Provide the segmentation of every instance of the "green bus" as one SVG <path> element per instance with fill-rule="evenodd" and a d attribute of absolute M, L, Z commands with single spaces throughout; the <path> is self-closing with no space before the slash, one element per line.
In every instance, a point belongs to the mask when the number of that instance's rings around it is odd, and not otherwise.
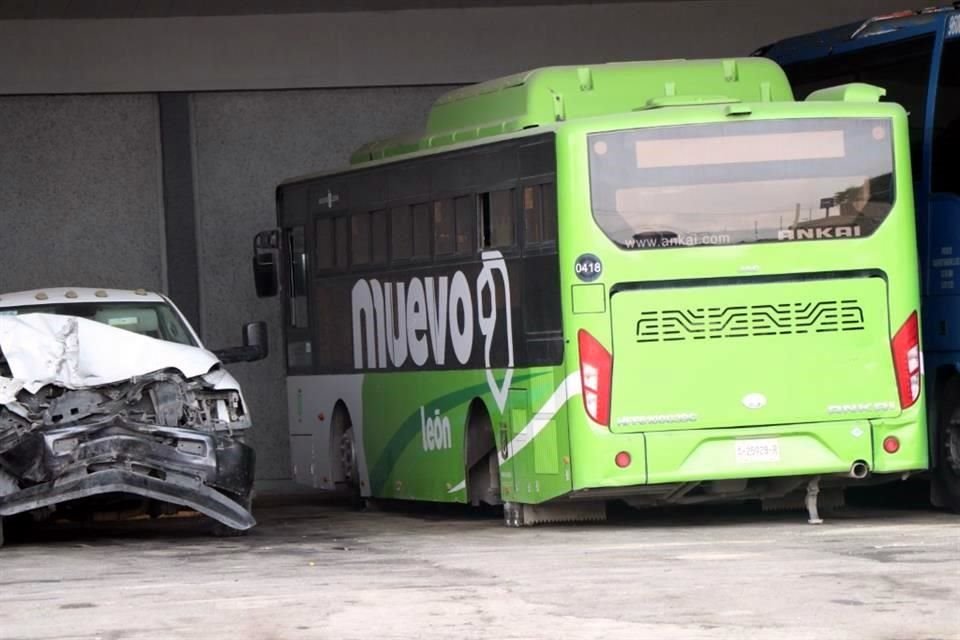
<path fill-rule="evenodd" d="M 782 69 L 767 59 L 641 62 L 543 68 L 452 91 L 436 101 L 423 133 L 362 146 L 344 171 L 293 178 L 277 187 L 277 227 L 255 238 L 254 270 L 259 296 L 282 295 L 292 458 L 295 480 L 319 488 L 351 487 L 361 497 L 503 505 L 506 524 L 603 518 L 607 501 L 619 499 L 635 505 L 753 500 L 807 507 L 814 522 L 820 489 L 834 496 L 850 483 L 897 479 L 928 466 L 918 322 L 919 294 L 907 120 L 902 107 L 878 102 L 883 90 L 862 83 L 822 90 L 797 103 Z"/>

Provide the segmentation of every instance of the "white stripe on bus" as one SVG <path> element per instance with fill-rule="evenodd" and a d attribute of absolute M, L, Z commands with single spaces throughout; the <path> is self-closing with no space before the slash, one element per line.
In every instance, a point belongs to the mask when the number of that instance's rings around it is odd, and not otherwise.
<path fill-rule="evenodd" d="M 528 444 L 545 428 L 568 399 L 581 393 L 581 383 L 579 371 L 569 375 L 557 388 L 540 409 L 506 447 L 506 456 L 502 451 L 498 453 L 500 466 L 517 454 Z"/>
<path fill-rule="evenodd" d="M 517 454 L 545 428 L 568 399 L 581 393 L 581 383 L 579 371 L 571 374 L 562 382 L 539 410 L 507 446 L 507 455 L 503 456 L 503 452 L 497 452 L 500 466 Z M 447 491 L 449 495 L 467 488 L 465 479 Z"/>

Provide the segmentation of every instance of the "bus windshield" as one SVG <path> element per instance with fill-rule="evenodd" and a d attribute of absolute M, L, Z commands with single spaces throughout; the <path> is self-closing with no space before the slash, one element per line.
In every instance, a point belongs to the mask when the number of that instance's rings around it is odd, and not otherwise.
<path fill-rule="evenodd" d="M 191 334 L 179 316 L 168 305 L 160 303 L 136 303 L 108 302 L 98 303 L 74 302 L 4 308 L 0 309 L 0 315 L 20 315 L 35 313 L 76 316 L 150 337 L 185 345 L 197 346 Z"/>
<path fill-rule="evenodd" d="M 606 235 L 624 250 L 857 237 L 872 235 L 892 208 L 893 161 L 890 122 L 884 119 L 851 119 L 825 118 L 700 124 L 597 133 L 589 136 L 591 198 L 594 218 Z"/>

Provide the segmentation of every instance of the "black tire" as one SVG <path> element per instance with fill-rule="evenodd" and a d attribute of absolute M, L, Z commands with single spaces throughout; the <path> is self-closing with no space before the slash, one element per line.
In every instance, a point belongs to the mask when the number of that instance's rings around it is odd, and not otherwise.
<path fill-rule="evenodd" d="M 343 479 L 342 486 L 348 494 L 351 506 L 358 509 L 363 509 L 365 505 L 361 492 L 355 433 L 349 413 L 343 406 L 338 406 L 333 417 L 334 440 L 333 444 L 336 457 L 336 461 Z"/>
<path fill-rule="evenodd" d="M 935 492 L 943 506 L 956 513 L 960 513 L 960 381 L 954 379 L 942 387 L 943 400 L 938 414 L 935 438 L 935 466 L 933 475 L 936 485 Z"/>
<path fill-rule="evenodd" d="M 488 505 L 495 506 L 501 504 L 499 468 L 498 455 L 490 415 L 479 401 L 471 409 L 467 432 L 467 438 L 465 454 L 466 467 L 465 472 L 466 480 L 467 502 L 473 506 Z"/>
<path fill-rule="evenodd" d="M 0 516 L 0 546 L 1 548 L 4 544 L 4 537 L 3 522 L 3 518 L 4 517 Z"/>

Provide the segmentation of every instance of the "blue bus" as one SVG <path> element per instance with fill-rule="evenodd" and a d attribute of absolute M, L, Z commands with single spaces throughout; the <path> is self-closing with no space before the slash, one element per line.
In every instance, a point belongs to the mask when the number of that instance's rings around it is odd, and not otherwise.
<path fill-rule="evenodd" d="M 755 54 L 776 60 L 785 70 L 799 99 L 820 88 L 861 81 L 887 89 L 886 99 L 902 104 L 909 114 L 923 299 L 922 317 L 930 433 L 930 459 L 933 470 L 932 497 L 934 504 L 960 511 L 960 287 L 957 274 L 960 269 L 960 2 L 952 6 L 903 11 L 784 40 L 761 48 Z"/>

